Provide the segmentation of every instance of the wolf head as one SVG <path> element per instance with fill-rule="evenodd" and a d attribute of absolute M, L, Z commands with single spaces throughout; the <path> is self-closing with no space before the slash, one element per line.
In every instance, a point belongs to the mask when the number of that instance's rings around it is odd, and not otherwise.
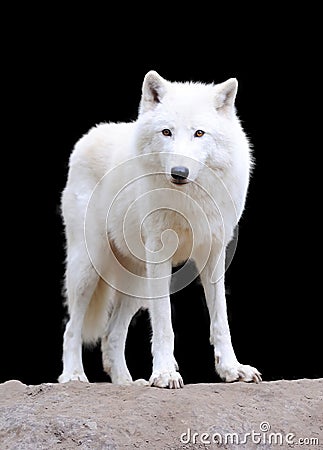
<path fill-rule="evenodd" d="M 141 153 L 156 154 L 160 162 L 160 170 L 165 173 L 169 181 L 180 185 L 198 179 L 205 166 L 220 173 L 231 167 L 241 152 L 247 156 L 249 152 L 247 140 L 236 115 L 234 104 L 238 85 L 237 81 L 234 77 L 220 84 L 185 83 L 171 82 L 164 79 L 155 71 L 149 71 L 144 79 L 137 126 L 136 140 Z"/>

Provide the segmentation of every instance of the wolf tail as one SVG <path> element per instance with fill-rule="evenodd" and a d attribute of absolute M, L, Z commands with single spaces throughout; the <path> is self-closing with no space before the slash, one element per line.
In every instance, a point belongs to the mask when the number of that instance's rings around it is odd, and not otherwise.
<path fill-rule="evenodd" d="M 82 330 L 82 339 L 85 344 L 90 346 L 96 344 L 103 334 L 106 329 L 111 309 L 112 300 L 111 289 L 101 280 L 100 280 L 92 297 L 84 318 Z"/>

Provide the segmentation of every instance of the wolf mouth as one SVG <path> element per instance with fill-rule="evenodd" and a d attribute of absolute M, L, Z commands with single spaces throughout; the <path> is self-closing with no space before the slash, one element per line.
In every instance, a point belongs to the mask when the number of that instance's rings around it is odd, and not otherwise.
<path fill-rule="evenodd" d="M 186 179 L 178 180 L 180 179 L 176 180 L 172 179 L 171 182 L 176 185 L 182 185 L 190 183 L 190 180 Z"/>

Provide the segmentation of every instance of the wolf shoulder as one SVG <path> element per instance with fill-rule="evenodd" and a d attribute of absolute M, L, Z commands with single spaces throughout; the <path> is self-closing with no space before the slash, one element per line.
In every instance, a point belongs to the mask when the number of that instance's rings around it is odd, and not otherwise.
<path fill-rule="evenodd" d="M 77 167 L 78 169 L 82 167 L 91 170 L 99 179 L 111 168 L 119 164 L 132 158 L 135 154 L 133 143 L 133 138 L 135 126 L 135 122 L 122 122 L 120 123 L 101 123 L 91 128 L 86 134 L 82 136 L 76 144 L 70 158 L 70 168 Z"/>

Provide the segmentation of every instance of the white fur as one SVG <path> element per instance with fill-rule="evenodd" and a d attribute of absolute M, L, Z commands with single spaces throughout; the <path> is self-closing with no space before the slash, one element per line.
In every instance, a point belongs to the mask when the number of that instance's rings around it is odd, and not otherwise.
<path fill-rule="evenodd" d="M 152 339 L 153 371 L 149 384 L 161 387 L 177 388 L 184 386 L 173 353 L 174 345 L 169 294 L 172 266 L 193 258 L 199 271 L 204 288 L 211 321 L 210 340 L 214 347 L 216 371 L 225 380 L 261 381 L 260 375 L 256 368 L 238 363 L 232 346 L 227 317 L 224 282 L 225 262 L 225 248 L 230 241 L 243 210 L 248 186 L 251 161 L 249 145 L 235 112 L 234 103 L 238 81 L 232 79 L 217 85 L 205 85 L 201 83 L 170 83 L 151 70 L 145 77 L 138 119 L 135 123 L 102 124 L 92 129 L 78 141 L 71 156 L 68 180 L 62 198 L 62 208 L 67 240 L 66 282 L 67 302 L 70 318 L 64 335 L 63 372 L 59 379 L 60 383 L 75 380 L 87 381 L 82 364 L 82 342 L 94 342 L 101 339 L 104 368 L 114 383 L 125 384 L 133 382 L 126 364 L 124 352 L 128 327 L 133 316 L 140 307 L 149 308 L 153 334 Z M 188 184 L 172 184 L 171 170 L 175 165 L 189 168 Z M 194 134 L 198 129 L 206 132 L 200 138 Z M 171 136 L 163 135 L 165 129 L 170 130 Z"/>

